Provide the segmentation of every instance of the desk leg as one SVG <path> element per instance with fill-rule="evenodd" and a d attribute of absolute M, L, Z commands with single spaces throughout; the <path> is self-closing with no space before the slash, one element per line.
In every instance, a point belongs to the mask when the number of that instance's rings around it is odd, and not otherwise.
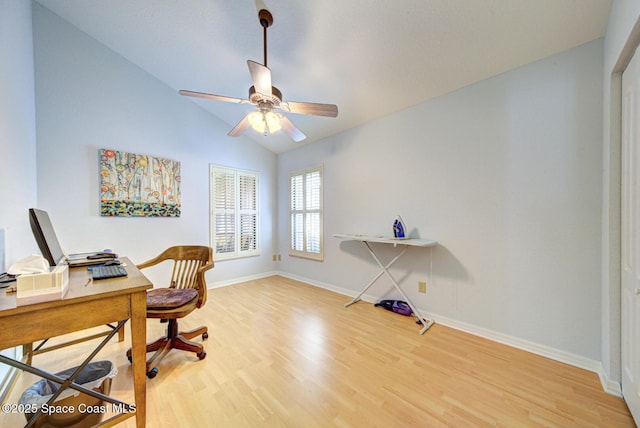
<path fill-rule="evenodd" d="M 434 324 L 434 320 L 428 320 L 424 317 L 419 312 L 397 283 L 388 270 L 388 269 L 400 256 L 404 254 L 408 246 L 404 247 L 403 251 L 386 266 L 382 264 L 375 253 L 372 249 L 368 242 L 364 241 L 364 243 L 367 247 L 370 253 L 379 266 L 381 267 L 382 271 L 376 279 L 384 273 L 391 281 L 395 287 L 412 310 L 414 315 L 419 319 L 423 326 L 423 327 L 418 333 L 423 334 Z"/>
<path fill-rule="evenodd" d="M 26 363 L 28 365 L 32 365 L 33 351 L 33 343 L 30 343 L 22 345 L 23 359 Z M 26 356 L 26 361 L 25 359 Z"/>
<path fill-rule="evenodd" d="M 139 428 L 144 428 L 146 421 L 146 319 L 146 292 L 138 292 L 131 295 L 131 330 L 132 352 L 133 374 L 134 387 L 136 410 L 136 426 Z"/>
<path fill-rule="evenodd" d="M 123 342 L 125 339 L 125 329 L 123 328 L 119 330 L 118 335 L 118 342 Z"/>

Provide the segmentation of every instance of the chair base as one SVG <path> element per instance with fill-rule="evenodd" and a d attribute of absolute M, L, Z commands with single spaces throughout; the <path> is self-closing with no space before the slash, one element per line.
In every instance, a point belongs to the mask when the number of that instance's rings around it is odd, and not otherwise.
<path fill-rule="evenodd" d="M 181 332 L 177 331 L 178 322 L 174 319 L 170 319 L 167 331 L 167 335 L 160 338 L 146 346 L 146 353 L 155 352 L 146 362 L 146 373 L 148 378 L 154 378 L 158 371 L 157 367 L 160 362 L 168 353 L 172 349 L 176 349 L 195 353 L 199 360 L 205 359 L 206 355 L 203 345 L 189 340 L 197 336 L 201 336 L 204 341 L 208 338 L 208 328 L 204 326 L 189 331 Z M 132 362 L 131 349 L 129 349 L 126 354 L 130 362 Z"/>

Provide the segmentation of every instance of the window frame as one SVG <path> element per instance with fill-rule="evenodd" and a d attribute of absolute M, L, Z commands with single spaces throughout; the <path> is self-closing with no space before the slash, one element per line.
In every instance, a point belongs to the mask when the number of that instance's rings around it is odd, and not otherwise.
<path fill-rule="evenodd" d="M 324 177 L 324 169 L 322 164 L 294 171 L 289 173 L 289 237 L 288 250 L 290 256 L 303 258 L 318 261 L 324 261 L 324 204 L 323 199 Z M 309 234 L 307 225 L 307 221 L 309 214 L 319 214 L 318 234 L 317 239 L 319 247 L 319 252 L 309 251 L 307 247 Z M 318 192 L 318 208 L 309 209 L 307 201 L 307 180 L 308 174 L 319 173 L 319 188 L 315 190 Z M 294 214 L 302 215 L 303 240 L 302 245 L 302 250 L 294 249 L 294 235 L 293 231 L 294 223 Z M 302 197 L 303 205 L 303 209 L 294 209 L 294 201 L 292 178 L 302 176 L 302 185 L 303 193 Z"/>
<path fill-rule="evenodd" d="M 256 256 L 260 256 L 260 172 L 213 164 L 209 164 L 210 192 L 210 226 L 209 234 L 210 244 L 213 250 L 214 260 L 219 261 L 230 260 Z M 227 251 L 219 252 L 217 225 L 217 215 L 222 212 L 233 215 L 233 251 Z M 216 173 L 223 173 L 233 177 L 233 208 L 219 208 L 215 205 L 218 199 Z M 254 208 L 241 209 L 241 180 L 247 177 L 254 180 L 253 190 Z M 245 235 L 251 238 L 251 234 L 242 234 L 242 216 L 255 215 L 254 231 L 249 248 L 243 249 L 243 239 Z"/>

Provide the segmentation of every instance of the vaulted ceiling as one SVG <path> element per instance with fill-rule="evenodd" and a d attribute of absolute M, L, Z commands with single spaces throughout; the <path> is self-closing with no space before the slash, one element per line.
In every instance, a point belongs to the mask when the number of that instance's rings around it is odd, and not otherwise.
<path fill-rule="evenodd" d="M 288 114 L 289 118 L 308 136 L 302 143 L 294 143 L 283 133 L 265 136 L 249 129 L 245 135 L 277 153 L 338 133 L 506 71 L 604 36 L 611 0 L 325 0 L 319 1 L 273 0 L 36 0 L 41 4 L 174 89 L 186 89 L 246 99 L 251 82 L 246 60 L 263 63 L 263 36 L 256 9 L 265 5 L 273 13 L 274 23 L 268 30 L 268 65 L 272 72 L 273 84 L 281 90 L 285 100 L 338 104 L 340 114 L 335 118 Z M 253 106 L 199 99 L 190 99 L 229 125 L 229 131 Z"/>

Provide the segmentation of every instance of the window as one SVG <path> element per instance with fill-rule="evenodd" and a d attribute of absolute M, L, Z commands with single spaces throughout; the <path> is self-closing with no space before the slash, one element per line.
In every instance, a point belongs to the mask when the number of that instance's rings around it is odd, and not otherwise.
<path fill-rule="evenodd" d="M 212 245 L 216 261 L 221 260 L 259 255 L 258 224 L 259 226 L 258 194 L 259 173 L 214 165 L 210 165 L 211 211 L 211 224 L 210 231 Z"/>
<path fill-rule="evenodd" d="M 323 221 L 322 192 L 323 167 L 319 166 L 290 173 L 290 242 L 289 255 L 323 261 L 323 232 L 322 227 Z"/>

